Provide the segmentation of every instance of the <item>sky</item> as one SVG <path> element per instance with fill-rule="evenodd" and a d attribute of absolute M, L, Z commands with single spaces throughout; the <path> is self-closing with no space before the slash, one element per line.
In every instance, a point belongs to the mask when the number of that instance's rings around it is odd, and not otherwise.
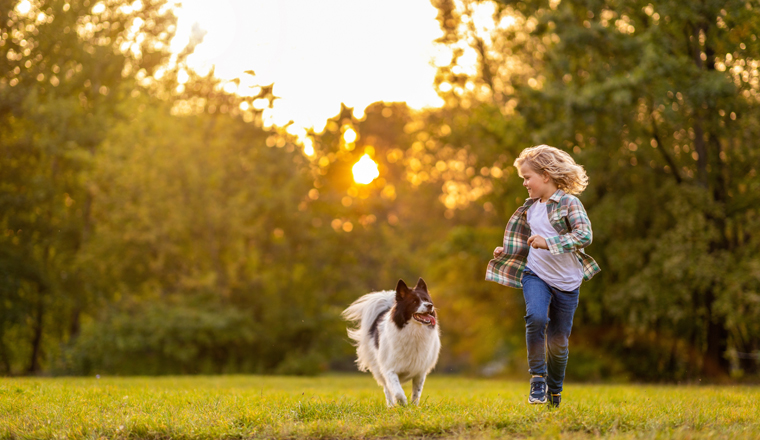
<path fill-rule="evenodd" d="M 301 132 L 304 128 L 313 127 L 320 132 L 327 119 L 339 113 L 341 101 L 353 109 L 359 118 L 366 106 L 377 101 L 406 101 L 413 109 L 442 105 L 433 88 L 435 70 L 434 63 L 446 63 L 445 53 L 433 43 L 441 34 L 436 17 L 437 11 L 427 0 L 183 0 L 176 12 L 179 18 L 177 34 L 172 43 L 173 50 L 178 51 L 187 44 L 194 24 L 198 23 L 207 33 L 202 43 L 188 61 L 193 69 L 204 72 L 214 65 L 216 76 L 225 79 L 241 78 L 240 92 L 245 93 L 249 86 L 274 84 L 274 94 L 282 99 L 275 101 L 274 109 L 266 114 L 269 123 L 282 126 L 293 120 L 290 132 Z M 254 70 L 256 76 L 247 80 L 246 70 Z"/>

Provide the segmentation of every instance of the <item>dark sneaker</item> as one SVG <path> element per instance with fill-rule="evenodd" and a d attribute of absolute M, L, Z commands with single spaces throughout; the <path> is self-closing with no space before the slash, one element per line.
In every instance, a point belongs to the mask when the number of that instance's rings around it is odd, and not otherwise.
<path fill-rule="evenodd" d="M 543 404 L 547 402 L 547 387 L 546 383 L 545 378 L 541 377 L 532 377 L 530 381 L 531 387 L 529 397 L 529 404 Z"/>
<path fill-rule="evenodd" d="M 561 398 L 561 394 L 559 393 L 551 393 L 549 397 L 549 403 L 551 407 L 557 408 L 560 406 Z"/>

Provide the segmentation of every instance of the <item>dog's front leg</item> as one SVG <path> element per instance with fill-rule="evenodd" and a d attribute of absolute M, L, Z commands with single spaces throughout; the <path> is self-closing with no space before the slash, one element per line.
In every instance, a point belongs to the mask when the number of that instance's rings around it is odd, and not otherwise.
<path fill-rule="evenodd" d="M 394 399 L 394 403 L 399 404 L 406 406 L 407 404 L 407 399 L 405 395 L 397 374 L 393 370 L 385 373 L 386 384 L 392 395 Z"/>
<path fill-rule="evenodd" d="M 424 384 L 426 377 L 424 373 L 420 374 L 420 375 L 413 377 L 413 385 L 412 400 L 412 404 L 419 405 L 419 402 Z"/>
<path fill-rule="evenodd" d="M 386 399 L 386 403 L 389 408 L 394 405 L 393 400 L 393 393 L 389 386 L 387 381 L 385 377 L 380 374 L 375 375 L 378 382 L 382 385 Z"/>
<path fill-rule="evenodd" d="M 390 388 L 386 385 L 385 387 L 384 385 L 384 392 L 385 394 L 387 407 L 389 408 L 394 406 L 393 395 L 393 393 Z"/>

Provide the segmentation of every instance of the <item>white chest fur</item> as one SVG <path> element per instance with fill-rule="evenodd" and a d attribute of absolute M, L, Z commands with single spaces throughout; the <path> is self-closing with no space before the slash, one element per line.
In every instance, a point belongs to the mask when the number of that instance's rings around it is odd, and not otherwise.
<path fill-rule="evenodd" d="M 380 331 L 381 336 L 379 342 L 378 363 L 383 374 L 390 372 L 397 374 L 400 382 L 402 383 L 422 374 L 427 375 L 436 364 L 440 347 L 439 326 L 432 327 L 419 324 L 413 321 L 408 322 L 401 330 L 388 316 L 383 322 Z"/>

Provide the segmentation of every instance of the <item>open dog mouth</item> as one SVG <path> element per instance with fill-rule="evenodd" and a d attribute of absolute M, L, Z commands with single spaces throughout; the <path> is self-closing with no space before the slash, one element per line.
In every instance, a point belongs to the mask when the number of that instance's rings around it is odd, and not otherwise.
<path fill-rule="evenodd" d="M 417 313 L 413 314 L 413 318 L 417 321 L 425 325 L 436 326 L 436 319 L 435 312 L 431 312 L 429 313 Z"/>

